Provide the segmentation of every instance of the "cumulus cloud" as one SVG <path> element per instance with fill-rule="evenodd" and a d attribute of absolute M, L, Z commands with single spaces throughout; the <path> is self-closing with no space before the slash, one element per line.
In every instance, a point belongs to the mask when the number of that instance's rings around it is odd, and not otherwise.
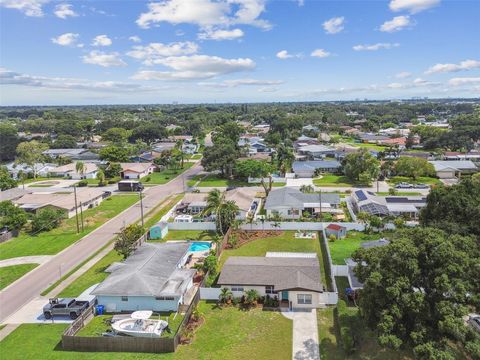
<path fill-rule="evenodd" d="M 247 79 L 237 79 L 233 80 L 226 80 L 222 82 L 202 82 L 198 85 L 209 87 L 218 88 L 228 88 L 242 86 L 259 86 L 268 87 L 283 84 L 284 82 L 280 80 L 269 80 Z"/>
<path fill-rule="evenodd" d="M 41 17 L 44 15 L 42 7 L 45 3 L 49 2 L 49 0 L 0 0 L 0 6 L 11 9 L 15 9 L 20 11 L 27 16 L 34 17 Z"/>
<path fill-rule="evenodd" d="M 458 77 L 450 79 L 448 83 L 453 86 L 459 86 L 473 84 L 480 84 L 480 77 Z"/>
<path fill-rule="evenodd" d="M 171 69 L 171 71 L 153 71 L 143 70 L 136 73 L 132 78 L 138 80 L 186 80 L 205 79 L 227 74 L 250 70 L 254 69 L 256 65 L 254 61 L 248 58 L 227 59 L 216 56 L 200 55 L 193 55 L 191 56 L 180 56 L 157 59 L 156 63 L 163 65 Z"/>
<path fill-rule="evenodd" d="M 82 57 L 83 62 L 87 64 L 100 65 L 98 66 L 107 67 L 124 66 L 128 65 L 120 58 L 119 52 L 106 53 L 101 51 L 91 51 L 86 55 Z"/>
<path fill-rule="evenodd" d="M 0 69 L 0 80 L 3 85 L 16 85 L 41 88 L 61 90 L 81 90 L 105 92 L 128 92 L 151 91 L 155 88 L 145 86 L 140 84 L 129 83 L 109 81 L 94 81 L 83 79 L 66 78 L 56 77 L 50 77 L 34 76 L 20 73 L 1 68 Z"/>
<path fill-rule="evenodd" d="M 344 17 L 334 17 L 324 22 L 322 26 L 327 34 L 335 34 L 341 32 L 344 28 L 344 21 L 345 21 Z"/>
<path fill-rule="evenodd" d="M 141 38 L 140 37 L 135 35 L 136 36 L 130 36 L 129 39 L 131 41 L 137 43 L 141 42 Z"/>
<path fill-rule="evenodd" d="M 192 42 L 186 41 L 188 42 L 177 42 L 168 44 L 158 43 L 151 43 L 145 46 L 133 46 L 132 50 L 126 53 L 127 55 L 138 60 L 142 60 L 145 65 L 159 64 L 163 58 L 168 57 L 186 55 L 191 55 L 197 53 L 198 49 L 198 45 Z"/>
<path fill-rule="evenodd" d="M 413 14 L 426 10 L 435 6 L 439 4 L 441 0 L 391 0 L 389 6 L 391 10 L 395 12 L 404 11 L 408 11 Z"/>
<path fill-rule="evenodd" d="M 405 72 L 400 72 L 396 74 L 395 73 L 395 78 L 402 79 L 408 78 L 412 76 L 413 75 L 409 72 L 403 71 Z"/>
<path fill-rule="evenodd" d="M 237 29 L 227 30 L 219 29 L 215 30 L 211 29 L 207 29 L 202 32 L 198 35 L 199 39 L 206 40 L 232 40 L 237 39 L 243 37 L 244 33 L 241 29 L 235 28 Z"/>
<path fill-rule="evenodd" d="M 92 42 L 92 46 L 102 46 L 104 47 L 112 45 L 112 40 L 106 35 L 99 35 L 95 37 Z"/>
<path fill-rule="evenodd" d="M 55 16 L 56 16 L 62 19 L 65 19 L 69 17 L 74 17 L 79 15 L 71 8 L 74 7 L 70 4 L 62 3 L 64 4 L 59 4 L 55 6 L 54 12 Z"/>
<path fill-rule="evenodd" d="M 383 23 L 380 28 L 380 31 L 385 32 L 394 32 L 402 30 L 407 27 L 412 26 L 412 23 L 409 16 L 407 15 L 405 16 L 397 16 L 392 19 Z"/>
<path fill-rule="evenodd" d="M 311 54 L 312 57 L 325 58 L 331 56 L 331 53 L 323 49 L 315 49 Z"/>
<path fill-rule="evenodd" d="M 296 58 L 300 58 L 302 56 L 299 52 L 299 54 L 291 54 L 286 50 L 280 50 L 276 55 L 277 58 L 282 59 Z"/>
<path fill-rule="evenodd" d="M 61 35 L 60 35 L 51 39 L 52 42 L 58 45 L 63 46 L 78 46 L 77 42 L 79 37 L 79 34 L 75 33 L 66 33 Z"/>
<path fill-rule="evenodd" d="M 480 61 L 476 60 L 464 60 L 457 64 L 449 63 L 441 64 L 437 64 L 431 67 L 425 72 L 426 74 L 443 73 L 455 72 L 464 71 L 480 68 Z"/>
<path fill-rule="evenodd" d="M 396 47 L 400 46 L 399 45 L 398 43 L 375 43 L 377 44 L 373 44 L 367 45 L 368 44 L 362 45 L 357 45 L 353 46 L 353 50 L 358 51 L 376 51 L 382 49 L 390 49 Z"/>

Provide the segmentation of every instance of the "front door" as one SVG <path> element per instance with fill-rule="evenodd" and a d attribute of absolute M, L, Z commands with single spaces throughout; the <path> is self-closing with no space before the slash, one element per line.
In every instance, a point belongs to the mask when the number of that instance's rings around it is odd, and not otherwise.
<path fill-rule="evenodd" d="M 288 291 L 282 291 L 282 301 L 288 301 Z"/>

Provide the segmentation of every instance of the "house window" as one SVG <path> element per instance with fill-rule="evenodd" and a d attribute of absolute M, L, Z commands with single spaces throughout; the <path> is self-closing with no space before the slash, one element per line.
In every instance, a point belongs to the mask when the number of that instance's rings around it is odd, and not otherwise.
<path fill-rule="evenodd" d="M 121 299 L 121 301 L 128 301 L 128 296 L 122 296 Z"/>
<path fill-rule="evenodd" d="M 231 287 L 231 291 L 243 292 L 244 290 L 243 286 L 236 285 L 232 285 Z"/>
<path fill-rule="evenodd" d="M 166 296 L 159 296 L 161 297 L 157 297 L 154 299 L 161 301 L 173 301 L 174 299 L 174 297 Z"/>
<path fill-rule="evenodd" d="M 312 304 L 312 295 L 310 294 L 297 294 L 297 300 L 298 304 Z"/>
<path fill-rule="evenodd" d="M 268 294 L 276 294 L 276 291 L 274 291 L 274 286 L 267 285 L 269 286 L 265 286 L 265 293 Z"/>
<path fill-rule="evenodd" d="M 300 211 L 299 213 L 299 209 L 291 209 L 289 210 L 288 211 L 288 215 L 299 215 Z"/>

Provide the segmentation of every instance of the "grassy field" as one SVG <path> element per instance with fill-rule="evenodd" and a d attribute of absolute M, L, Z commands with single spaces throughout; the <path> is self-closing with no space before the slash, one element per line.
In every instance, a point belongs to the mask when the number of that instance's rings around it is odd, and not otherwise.
<path fill-rule="evenodd" d="M 76 234 L 76 222 L 75 217 L 63 221 L 59 227 L 48 232 L 43 232 L 33 236 L 27 233 L 21 233 L 19 237 L 13 239 L 7 242 L 0 244 L 0 260 L 23 256 L 40 255 L 54 255 L 75 242 L 138 201 L 137 195 L 116 195 L 105 200 L 97 207 L 83 212 L 85 226 L 83 232 Z"/>
<path fill-rule="evenodd" d="M 380 234 L 372 234 L 368 235 L 361 232 L 353 231 L 349 231 L 346 238 L 337 240 L 333 241 L 335 242 L 328 241 L 328 244 L 332 261 L 334 265 L 345 265 L 345 259 L 350 257 L 355 250 L 359 248 L 361 243 L 367 241 L 380 239 L 383 236 Z"/>
<path fill-rule="evenodd" d="M 17 265 L 2 267 L 0 267 L 0 291 L 15 281 L 31 270 L 38 266 L 38 264 L 20 264 L 22 265 Z"/>
<path fill-rule="evenodd" d="M 327 187 L 350 187 L 356 185 L 350 179 L 345 176 L 329 174 L 325 175 L 322 175 L 322 177 L 313 180 L 314 185 L 322 187 L 322 186 Z"/>
<path fill-rule="evenodd" d="M 141 182 L 147 185 L 157 185 L 164 184 L 170 181 L 184 172 L 190 168 L 195 164 L 190 162 L 185 162 L 183 169 L 166 169 L 159 172 L 155 172 L 141 179 Z"/>
<path fill-rule="evenodd" d="M 213 240 L 217 236 L 216 232 L 212 231 L 192 230 L 169 230 L 167 236 L 161 241 L 178 240 L 192 240 L 205 241 L 209 241 Z"/>
<path fill-rule="evenodd" d="M 402 176 L 396 176 L 387 180 L 387 182 L 394 185 L 398 183 L 403 182 L 414 184 L 421 184 L 434 185 L 441 184 L 441 182 L 439 179 L 430 177 L 420 177 L 415 180 L 411 178 Z"/>
<path fill-rule="evenodd" d="M 64 324 L 23 324 L 13 332 L 0 343 L 0 352 L 6 359 L 15 360 L 124 360 L 221 360 L 225 359 L 242 360 L 247 356 L 253 359 L 267 359 L 288 360 L 292 359 L 292 322 L 277 312 L 271 312 L 254 309 L 246 312 L 233 307 L 219 308 L 212 304 L 201 301 L 198 308 L 205 318 L 205 322 L 196 332 L 192 344 L 179 346 L 176 353 L 164 354 L 129 353 L 87 353 L 63 351 L 61 347 L 61 334 L 68 325 Z"/>
<path fill-rule="evenodd" d="M 259 182 L 258 184 L 248 183 L 249 182 L 233 179 L 227 179 L 223 178 L 216 174 L 210 174 L 206 176 L 200 175 L 194 176 L 192 179 L 188 180 L 188 186 L 193 186 L 199 181 L 198 187 L 224 187 L 233 186 L 237 187 L 258 186 L 262 186 Z M 273 187 L 280 187 L 285 186 L 285 183 L 273 183 Z"/>
<path fill-rule="evenodd" d="M 166 201 L 168 202 L 164 202 L 159 210 L 150 217 L 145 223 L 145 228 L 148 228 L 160 221 L 163 216 L 168 213 L 168 211 L 184 197 L 184 196 L 183 192 L 182 194 L 178 194 L 171 197 Z"/>
<path fill-rule="evenodd" d="M 296 231 L 279 231 L 279 235 L 277 236 L 259 239 L 245 244 L 235 249 L 227 249 L 222 252 L 219 262 L 219 268 L 221 269 L 229 256 L 265 256 L 267 251 L 274 252 L 312 252 L 317 253 L 319 259 L 322 279 L 323 283 L 326 284 L 326 278 L 321 249 L 319 239 L 295 239 L 294 235 Z"/>

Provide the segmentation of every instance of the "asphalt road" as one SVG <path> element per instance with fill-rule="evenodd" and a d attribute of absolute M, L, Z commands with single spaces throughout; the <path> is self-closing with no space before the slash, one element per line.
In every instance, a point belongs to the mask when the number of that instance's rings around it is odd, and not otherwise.
<path fill-rule="evenodd" d="M 112 239 L 122 226 L 140 221 L 140 206 L 139 202 L 107 222 L 103 225 L 53 257 L 47 262 L 28 273 L 10 286 L 0 292 L 0 323 L 44 290 L 52 283 L 81 263 Z M 187 178 L 201 172 L 202 168 L 198 163 L 178 177 L 166 184 L 145 189 L 143 201 L 144 213 L 157 206 L 169 196 L 173 194 L 185 191 Z"/>

